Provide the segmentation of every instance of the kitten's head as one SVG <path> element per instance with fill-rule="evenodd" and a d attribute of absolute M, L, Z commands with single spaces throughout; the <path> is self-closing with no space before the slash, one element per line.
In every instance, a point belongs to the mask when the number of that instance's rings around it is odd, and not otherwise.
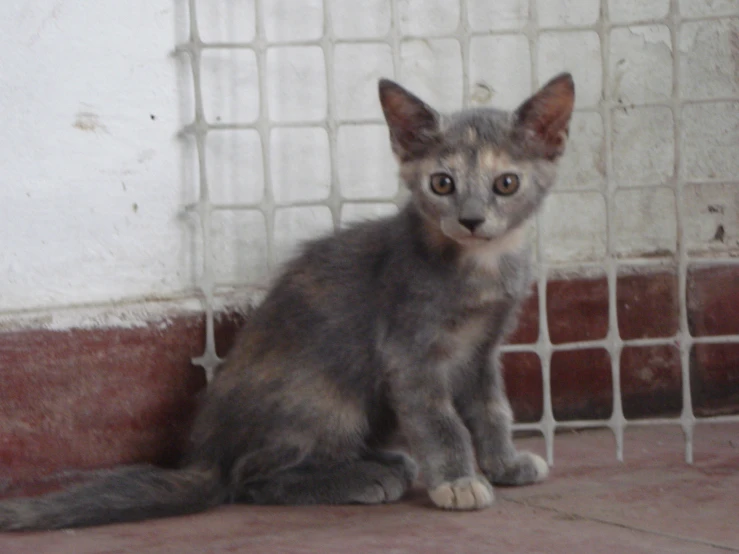
<path fill-rule="evenodd" d="M 380 99 L 389 129 L 393 151 L 400 165 L 400 175 L 412 193 L 413 201 L 426 219 L 437 226 L 443 234 L 462 245 L 480 245 L 500 238 L 519 226 L 534 213 L 554 181 L 556 164 L 564 149 L 574 102 L 574 84 L 570 74 L 562 74 L 554 78 L 512 113 L 489 108 L 470 109 L 443 116 L 396 83 L 382 79 L 379 84 Z"/>

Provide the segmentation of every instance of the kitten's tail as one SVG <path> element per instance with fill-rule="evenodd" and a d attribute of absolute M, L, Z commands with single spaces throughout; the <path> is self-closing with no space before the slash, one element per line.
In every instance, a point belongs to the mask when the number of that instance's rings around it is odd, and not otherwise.
<path fill-rule="evenodd" d="M 146 465 L 136 465 L 114 469 L 85 483 L 57 492 L 34 498 L 23 498 L 0 501 L 0 531 L 42 530 L 89 526 L 187 514 L 199 512 L 222 503 L 226 498 L 216 470 L 186 469 L 175 470 Z"/>

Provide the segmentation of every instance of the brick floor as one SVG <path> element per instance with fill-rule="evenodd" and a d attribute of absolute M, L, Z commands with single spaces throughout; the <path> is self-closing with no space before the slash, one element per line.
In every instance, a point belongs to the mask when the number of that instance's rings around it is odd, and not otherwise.
<path fill-rule="evenodd" d="M 488 510 L 474 513 L 451 513 L 432 509 L 420 491 L 398 504 L 373 507 L 263 507 L 229 506 L 201 515 L 81 530 L 0 536 L 0 552 L 5 554 L 184 553 L 267 552 L 271 553 L 346 552 L 418 553 L 451 552 L 559 553 L 700 554 L 739 550 L 739 424 L 699 425 L 696 430 L 694 466 L 684 464 L 682 433 L 677 427 L 627 429 L 624 464 L 614 461 L 614 441 L 609 431 L 593 431 L 558 435 L 555 442 L 555 466 L 549 481 L 532 487 L 498 489 L 496 505 Z M 520 439 L 519 446 L 540 451 L 543 444 L 539 438 Z"/>

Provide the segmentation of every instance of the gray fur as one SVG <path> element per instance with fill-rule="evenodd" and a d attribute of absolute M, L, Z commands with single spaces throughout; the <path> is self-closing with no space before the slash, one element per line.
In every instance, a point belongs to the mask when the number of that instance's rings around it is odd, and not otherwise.
<path fill-rule="evenodd" d="M 94 472 L 95 476 L 89 483 L 37 498 L 7 500 L 0 502 L 0 530 L 13 531 L 39 529 L 56 529 L 95 525 L 103 523 L 134 521 L 151 518 L 200 512 L 222 503 L 225 497 L 217 476 L 213 471 L 195 469 L 171 470 L 145 465 L 136 465 L 100 472 Z"/>
<path fill-rule="evenodd" d="M 517 452 L 511 440 L 511 414 L 501 377 L 496 350 L 515 323 L 515 313 L 530 289 L 530 261 L 521 228 L 541 204 L 554 179 L 555 163 L 563 148 L 575 92 L 570 76 L 558 76 L 514 113 L 478 108 L 443 117 L 394 82 L 380 81 L 380 95 L 403 180 L 411 192 L 411 201 L 397 216 L 368 222 L 306 244 L 301 255 L 289 263 L 245 326 L 207 391 L 194 425 L 189 446 L 179 471 L 146 467 L 120 468 L 76 487 L 44 497 L 0 502 L 0 530 L 42 529 L 100 524 L 195 512 L 226 501 L 269 504 L 376 503 L 398 500 L 412 483 L 419 468 L 433 501 L 442 508 L 470 509 L 483 507 L 493 500 L 489 482 L 519 486 L 545 477 L 544 461 L 531 454 Z M 446 196 L 434 195 L 429 186 L 429 175 L 442 171 L 454 178 L 457 190 Z M 495 177 L 513 171 L 520 177 L 520 189 L 508 197 L 492 192 Z M 412 458 L 387 450 L 397 432 L 406 440 Z M 480 222 L 473 232 L 458 221 L 472 218 Z"/>

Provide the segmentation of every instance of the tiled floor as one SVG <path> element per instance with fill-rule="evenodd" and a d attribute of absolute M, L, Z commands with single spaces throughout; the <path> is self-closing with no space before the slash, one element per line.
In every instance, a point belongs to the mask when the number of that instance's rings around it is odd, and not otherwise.
<path fill-rule="evenodd" d="M 615 463 L 613 438 L 607 430 L 558 435 L 555 444 L 556 465 L 548 482 L 531 487 L 499 490 L 494 508 L 474 513 L 449 513 L 430 508 L 422 491 L 400 504 L 374 507 L 311 507 L 289 508 L 230 506 L 203 515 L 82 530 L 0 536 L 0 551 L 4 554 L 175 553 L 179 554 L 241 552 L 297 553 L 432 552 L 564 553 L 695 554 L 739 551 L 739 425 L 699 426 L 696 431 L 695 466 L 684 464 L 682 434 L 678 428 L 635 429 L 627 431 L 624 464 Z M 539 450 L 543 445 L 539 439 L 522 439 L 519 446 Z"/>

